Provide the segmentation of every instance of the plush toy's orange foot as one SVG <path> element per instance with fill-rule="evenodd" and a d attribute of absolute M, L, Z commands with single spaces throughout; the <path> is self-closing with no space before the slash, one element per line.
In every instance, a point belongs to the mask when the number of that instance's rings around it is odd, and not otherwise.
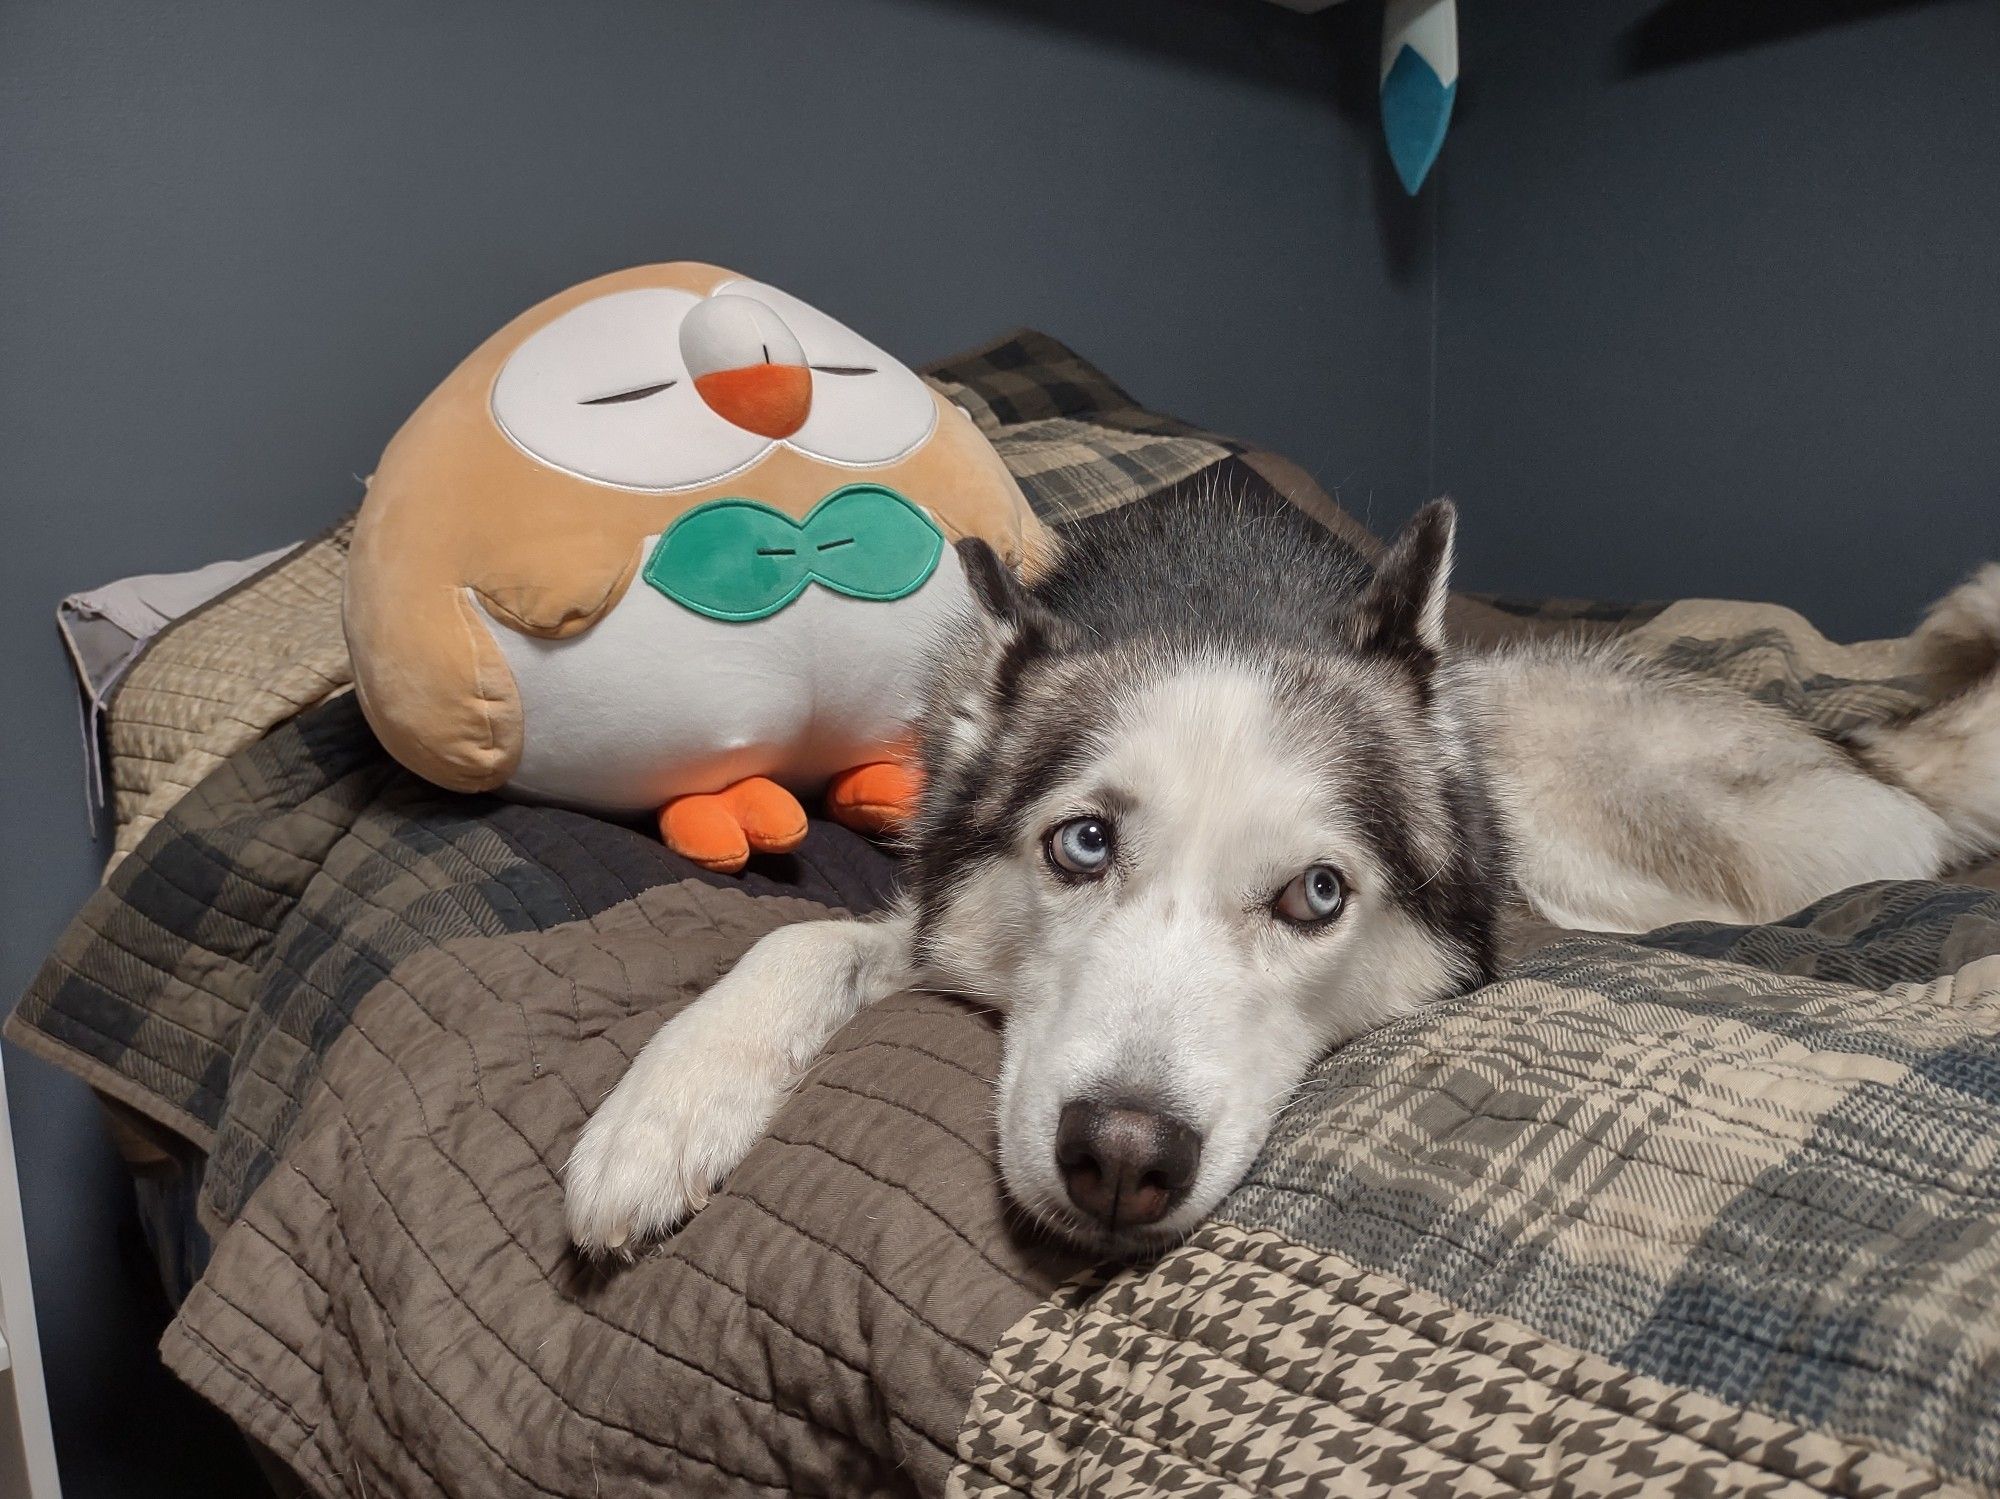
<path fill-rule="evenodd" d="M 751 852 L 786 853 L 798 848 L 807 834 L 807 819 L 804 810 L 792 793 L 765 777 L 747 777 L 718 793 L 682 795 L 667 804 L 658 815 L 661 835 L 668 848 L 697 864 L 718 873 L 736 873 L 743 869 Z"/>
<path fill-rule="evenodd" d="M 913 765 L 895 761 L 865 764 L 840 773 L 830 784 L 824 801 L 829 815 L 847 827 L 868 834 L 881 834 L 903 827 L 915 814 L 922 786 L 921 772 Z"/>

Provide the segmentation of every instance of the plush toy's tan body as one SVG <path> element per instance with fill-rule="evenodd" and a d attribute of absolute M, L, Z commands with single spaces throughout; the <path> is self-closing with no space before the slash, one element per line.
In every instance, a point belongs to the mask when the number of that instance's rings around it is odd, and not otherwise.
<path fill-rule="evenodd" d="M 483 344 L 425 401 L 391 442 L 372 480 L 353 541 L 345 615 L 363 709 L 396 758 L 440 785 L 467 792 L 508 787 L 532 736 L 563 736 L 572 726 L 535 721 L 497 631 L 556 642 L 593 630 L 637 589 L 648 545 L 688 512 L 714 499 L 745 496 L 799 521 L 832 492 L 857 481 L 887 486 L 928 512 L 948 541 L 979 536 L 1011 563 L 1033 570 L 1049 543 L 1008 472 L 965 414 L 926 390 L 937 411 L 927 435 L 882 464 L 834 461 L 781 440 L 780 428 L 805 422 L 816 383 L 839 381 L 842 401 L 863 400 L 873 367 L 811 365 L 812 351 L 773 358 L 763 305 L 746 308 L 755 318 L 723 332 L 749 338 L 749 363 L 667 381 L 683 420 L 694 421 L 685 383 L 702 387 L 701 430 L 755 446 L 767 439 L 718 428 L 716 412 L 772 437 L 749 462 L 711 480 L 654 488 L 606 481 L 534 454 L 496 416 L 496 382 L 525 342 L 570 312 L 618 293 L 662 288 L 700 298 L 751 284 L 715 266 L 682 263 L 638 268 L 576 286 L 522 315 Z M 779 648 L 766 620 L 720 627 L 659 597 L 647 597 L 646 639 L 658 645 L 685 613 L 691 649 L 756 652 Z M 650 420 L 646 393 L 549 392 L 554 376 L 535 372 L 524 400 L 630 408 L 575 416 L 557 405 L 549 421 L 633 424 Z M 725 704 L 689 701 L 669 705 L 690 724 L 716 721 L 720 737 L 742 736 Z M 823 774 L 787 778 L 781 745 L 764 747 L 769 778 L 808 793 Z M 727 338 L 716 334 L 695 351 L 705 363 L 729 365 Z M 622 685 L 636 699 L 659 689 L 640 674 Z M 618 812 L 615 797 L 560 796 Z M 725 830 L 722 849 L 703 862 L 735 864 Z M 897 609 L 901 604 L 843 601 L 859 610 Z M 924 641 L 910 639 L 908 667 L 914 669 Z M 956 559 L 947 546 L 940 568 L 955 573 Z M 728 311 L 745 315 L 744 298 L 732 295 Z M 726 795 L 729 786 L 677 789 Z M 916 398 L 898 385 L 905 411 Z"/>

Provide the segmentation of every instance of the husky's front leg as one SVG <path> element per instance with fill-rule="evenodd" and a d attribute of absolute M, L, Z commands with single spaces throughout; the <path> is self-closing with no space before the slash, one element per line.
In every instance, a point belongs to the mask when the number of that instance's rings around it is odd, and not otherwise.
<path fill-rule="evenodd" d="M 910 920 L 900 913 L 880 920 L 810 922 L 779 929 L 760 939 L 727 975 L 657 1032 L 584 1128 L 565 1170 L 567 1222 L 572 1243 L 588 1254 L 630 1254 L 704 1205 L 714 1185 L 741 1161 L 824 1044 L 859 1008 L 908 985 Z"/>

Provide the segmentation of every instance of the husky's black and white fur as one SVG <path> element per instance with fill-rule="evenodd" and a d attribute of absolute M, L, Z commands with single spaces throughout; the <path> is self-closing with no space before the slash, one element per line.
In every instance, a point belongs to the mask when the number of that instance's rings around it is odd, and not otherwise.
<path fill-rule="evenodd" d="M 1862 880 L 1927 877 L 2000 846 L 2000 567 L 1990 566 L 1934 610 L 1916 641 L 1935 696 L 1922 711 L 1836 743 L 1776 707 L 1604 648 L 1536 647 L 1461 656 L 1443 630 L 1455 516 L 1443 501 L 1413 519 L 1371 571 L 1295 514 L 1250 516 L 1223 502 L 1127 512 L 1072 541 L 1050 575 L 1024 590 L 979 542 L 959 550 L 982 610 L 943 649 L 920 732 L 927 789 L 912 839 L 906 902 L 886 919 L 802 924 L 766 936 L 723 981 L 661 1029 L 586 1128 L 567 1170 L 569 1231 L 583 1251 L 629 1253 L 694 1210 L 745 1153 L 832 1032 L 864 1004 L 912 984 L 971 997 L 1006 1015 L 996 1129 L 1004 1187 L 1023 1209 L 1067 1237 L 1113 1253 L 1152 1249 L 1183 1235 L 1238 1182 L 1312 1062 L 1334 1044 L 1493 977 L 1499 906 L 1512 895 L 1562 926 L 1634 931 L 1685 919 L 1764 921 Z"/>

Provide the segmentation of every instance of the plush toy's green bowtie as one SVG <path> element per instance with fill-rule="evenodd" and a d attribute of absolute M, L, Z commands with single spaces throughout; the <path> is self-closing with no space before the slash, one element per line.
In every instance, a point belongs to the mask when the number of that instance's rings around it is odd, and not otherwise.
<path fill-rule="evenodd" d="M 854 484 L 830 493 L 800 522 L 767 505 L 747 499 L 715 499 L 688 512 L 662 535 L 641 572 L 646 583 L 685 608 L 718 620 L 744 622 L 765 619 L 796 601 L 812 582 L 849 597 L 873 601 L 897 600 L 916 591 L 930 578 L 942 554 L 944 538 L 937 525 L 920 508 L 893 490 L 878 484 Z"/>

